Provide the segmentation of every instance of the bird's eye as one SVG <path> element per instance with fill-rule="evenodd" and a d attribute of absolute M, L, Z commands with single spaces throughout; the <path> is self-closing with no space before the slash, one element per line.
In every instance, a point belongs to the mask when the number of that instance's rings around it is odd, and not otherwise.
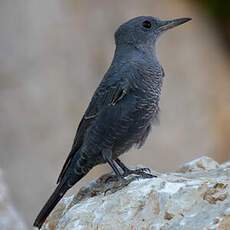
<path fill-rule="evenodd" d="M 146 20 L 142 23 L 142 26 L 149 29 L 150 27 L 151 29 L 151 25 L 152 26 L 150 21 Z"/>

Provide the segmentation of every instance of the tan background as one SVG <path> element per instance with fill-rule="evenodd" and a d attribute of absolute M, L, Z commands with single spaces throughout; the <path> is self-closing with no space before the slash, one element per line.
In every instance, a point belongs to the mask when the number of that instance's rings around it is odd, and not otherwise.
<path fill-rule="evenodd" d="M 87 0 L 69 0 L 65 1 L 57 0 L 25 0 L 21 1 L 9 0 L 1 0 L 0 5 L 0 166 L 4 170 L 14 203 L 29 225 L 50 194 L 54 187 L 59 172 L 70 148 L 79 121 L 95 89 L 111 61 L 114 49 L 113 34 L 119 24 L 132 17 L 140 15 L 151 15 L 163 18 L 171 18 L 187 16 L 193 18 L 192 22 L 177 28 L 164 35 L 158 45 L 158 53 L 166 74 L 161 101 L 161 125 L 154 128 L 144 147 L 140 150 L 132 150 L 122 158 L 130 165 L 142 164 L 161 171 L 171 170 L 177 168 L 179 164 L 205 154 L 221 162 L 230 159 L 229 151 L 230 129 L 230 97 L 229 58 L 222 41 L 219 37 L 214 23 L 201 9 L 190 1 L 174 0 L 141 0 L 125 0 L 120 1 L 104 0 L 91 1 Z M 81 181 L 81 186 L 88 178 L 95 178 L 97 174 L 101 174 L 104 168 L 99 166 L 89 174 L 87 178 Z M 80 186 L 75 186 L 71 191 L 75 193 Z"/>

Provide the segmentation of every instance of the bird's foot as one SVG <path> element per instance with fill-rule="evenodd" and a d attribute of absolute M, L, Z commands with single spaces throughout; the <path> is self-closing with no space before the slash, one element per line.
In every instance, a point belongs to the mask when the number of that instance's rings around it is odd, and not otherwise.
<path fill-rule="evenodd" d="M 125 187 L 133 181 L 138 179 L 142 179 L 158 177 L 155 175 L 151 174 L 151 170 L 149 168 L 145 168 L 131 169 L 126 168 L 126 169 L 124 172 L 121 176 L 117 175 L 109 175 L 104 182 L 106 183 L 107 188 L 104 193 L 105 196 L 108 192 L 113 193 Z M 133 175 L 135 176 L 130 176 L 129 178 L 129 175 Z"/>
<path fill-rule="evenodd" d="M 148 168 L 139 168 L 137 169 L 129 169 L 124 172 L 123 176 L 125 176 L 125 177 L 132 174 L 137 175 L 141 178 L 153 178 L 158 176 L 151 174 L 151 170 Z"/>

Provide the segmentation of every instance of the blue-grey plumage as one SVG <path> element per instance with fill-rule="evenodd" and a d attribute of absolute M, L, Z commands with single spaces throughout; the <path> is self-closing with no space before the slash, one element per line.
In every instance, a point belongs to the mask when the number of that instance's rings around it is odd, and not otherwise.
<path fill-rule="evenodd" d="M 164 72 L 156 56 L 155 48 L 158 37 L 165 31 L 190 20 L 189 18 L 183 18 L 171 20 L 161 20 L 157 18 L 149 16 L 141 16 L 130 20 L 119 27 L 115 34 L 116 49 L 112 63 L 94 94 L 88 107 L 79 125 L 71 151 L 65 163 L 58 179 L 58 186 L 39 214 L 34 223 L 34 226 L 41 227 L 46 218 L 67 190 L 71 187 L 93 168 L 95 165 L 108 162 L 117 175 L 122 176 L 117 165 L 126 173 L 130 171 L 118 158 L 119 156 L 127 151 L 133 146 L 141 147 L 146 139 L 151 129 L 152 123 L 158 120 L 160 95 Z"/>

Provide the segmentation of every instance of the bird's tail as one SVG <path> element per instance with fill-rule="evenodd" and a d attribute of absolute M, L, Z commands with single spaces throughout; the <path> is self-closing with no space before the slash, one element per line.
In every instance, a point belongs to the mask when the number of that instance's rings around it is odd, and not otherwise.
<path fill-rule="evenodd" d="M 89 172 L 88 171 L 94 166 L 91 164 L 87 164 L 87 161 L 85 157 L 83 158 L 80 152 L 75 156 L 75 158 L 72 158 L 68 159 L 67 164 L 64 165 L 63 170 L 60 177 L 59 178 L 59 183 L 56 188 L 55 190 L 46 203 L 38 215 L 34 222 L 33 226 L 38 228 L 40 229 L 43 224 L 48 216 L 67 191 L 69 189 L 85 175 Z M 78 169 L 77 173 L 70 173 L 72 169 L 78 165 L 81 165 Z M 70 176 L 64 176 L 68 174 Z M 85 164 L 82 166 L 83 162 Z"/>
<path fill-rule="evenodd" d="M 67 191 L 69 188 L 66 182 L 61 182 L 56 188 L 55 190 L 42 209 L 35 220 L 33 226 L 38 228 L 40 229 L 43 224 L 48 216 L 54 208 L 64 195 Z"/>

